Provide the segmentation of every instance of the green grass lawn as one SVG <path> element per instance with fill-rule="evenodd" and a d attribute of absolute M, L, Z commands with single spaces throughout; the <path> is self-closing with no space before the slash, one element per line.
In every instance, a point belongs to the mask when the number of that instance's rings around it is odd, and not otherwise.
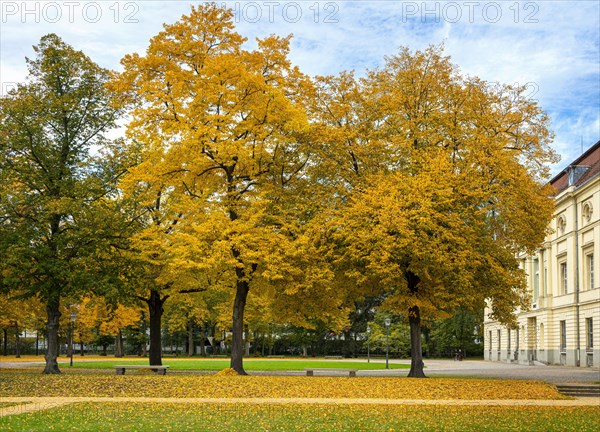
<path fill-rule="evenodd" d="M 301 371 L 305 368 L 346 368 L 362 370 L 385 369 L 385 363 L 358 361 L 314 360 L 297 359 L 299 360 L 259 359 L 244 359 L 244 368 L 248 371 Z M 229 367 L 230 363 L 230 359 L 183 359 L 167 358 L 163 360 L 163 365 L 169 365 L 169 370 L 188 370 L 211 371 L 219 371 Z M 80 361 L 74 360 L 73 368 L 84 369 L 112 369 L 114 365 L 128 364 L 129 365 L 149 365 L 148 359 L 128 359 L 124 358 L 104 361 Z M 404 364 L 389 364 L 390 369 L 397 369 L 410 368 L 410 365 Z M 66 369 L 68 366 L 60 366 Z"/>
<path fill-rule="evenodd" d="M 600 430 L 600 407 L 479 407 L 445 406 L 319 405 L 224 405 L 207 404 L 99 403 L 78 403 L 40 412 L 0 418 L 0 430 L 5 431 L 125 431 L 331 431 L 556 431 L 574 431 L 583 432 Z"/>

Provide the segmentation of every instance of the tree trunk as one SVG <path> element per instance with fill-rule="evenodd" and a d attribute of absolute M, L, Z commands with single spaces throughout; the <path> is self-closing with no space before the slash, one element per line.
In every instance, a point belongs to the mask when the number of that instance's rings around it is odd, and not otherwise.
<path fill-rule="evenodd" d="M 207 337 L 207 330 L 203 328 L 201 328 L 200 330 L 199 328 L 200 348 L 200 354 L 201 356 L 205 356 L 207 355 L 205 341 L 206 343 Z"/>
<path fill-rule="evenodd" d="M 255 340 L 254 347 L 254 355 L 257 356 L 258 356 L 259 350 L 259 345 L 258 341 L 259 339 L 259 335 L 256 331 L 254 334 L 254 342 Z"/>
<path fill-rule="evenodd" d="M 430 342 L 431 342 L 429 330 L 427 329 L 423 329 L 423 333 L 425 341 L 425 355 L 428 359 L 429 358 L 431 357 L 430 348 Z"/>
<path fill-rule="evenodd" d="M 188 323 L 188 355 L 191 356 L 195 355 L 194 333 L 194 326 L 191 320 Z M 204 343 L 203 340 L 202 343 Z"/>
<path fill-rule="evenodd" d="M 80 337 L 80 356 L 84 357 L 84 343 L 82 339 L 81 338 L 81 334 Z"/>
<path fill-rule="evenodd" d="M 115 357 L 119 358 L 123 357 L 123 342 L 122 333 L 120 329 L 119 329 L 117 334 L 115 338 Z"/>
<path fill-rule="evenodd" d="M 3 330 L 3 355 L 6 356 L 8 355 L 7 349 L 8 331 L 5 327 Z"/>
<path fill-rule="evenodd" d="M 74 332 L 72 323 L 68 326 L 69 331 L 68 329 L 67 345 L 66 356 L 70 358 L 72 356 L 73 350 L 73 342 Z"/>
<path fill-rule="evenodd" d="M 244 323 L 244 312 L 249 288 L 248 281 L 240 279 L 239 274 L 236 285 L 236 296 L 234 301 L 233 314 L 232 342 L 230 367 L 237 371 L 239 375 L 247 375 L 243 367 L 243 363 L 244 343 L 243 339 Z"/>
<path fill-rule="evenodd" d="M 243 341 L 244 321 L 244 314 L 249 288 L 249 283 L 247 275 L 244 269 L 244 264 L 240 252 L 234 245 L 231 249 L 232 256 L 236 259 L 237 263 L 235 270 L 236 276 L 236 294 L 234 302 L 232 318 L 232 343 L 230 367 L 237 371 L 239 375 L 247 375 L 243 367 L 243 359 L 244 345 Z M 233 171 L 236 167 L 235 163 L 227 168 L 227 172 L 228 194 L 236 192 L 234 184 Z M 238 216 L 233 207 L 229 207 L 229 218 L 232 222 L 237 220 Z M 252 263 L 252 273 L 256 270 L 258 264 Z"/>
<path fill-rule="evenodd" d="M 250 356 L 250 349 L 251 345 L 249 341 L 249 332 L 248 327 L 246 324 L 244 332 L 245 336 L 244 342 L 245 340 L 245 356 L 248 357 Z"/>
<path fill-rule="evenodd" d="M 35 351 L 35 355 L 38 356 L 39 354 L 39 332 L 40 331 L 36 330 L 36 334 Z"/>
<path fill-rule="evenodd" d="M 411 366 L 408 377 L 421 378 L 425 378 L 424 370 L 424 366 L 422 354 L 420 310 L 418 306 L 409 307 L 409 318 L 411 342 Z"/>
<path fill-rule="evenodd" d="M 16 358 L 20 358 L 20 340 L 19 329 L 18 324 L 15 324 L 15 356 Z"/>
<path fill-rule="evenodd" d="M 59 327 L 59 320 L 61 315 L 59 307 L 59 295 L 53 295 L 48 301 L 46 306 L 47 318 L 47 352 L 45 356 L 46 363 L 42 374 L 60 374 L 61 372 L 58 366 L 57 360 L 59 349 L 58 335 Z"/>
<path fill-rule="evenodd" d="M 162 365 L 161 327 L 161 323 L 163 310 L 163 300 L 161 300 L 159 292 L 152 290 L 150 293 L 150 297 L 147 301 L 149 307 L 150 323 L 150 337 L 149 360 L 149 365 Z"/>

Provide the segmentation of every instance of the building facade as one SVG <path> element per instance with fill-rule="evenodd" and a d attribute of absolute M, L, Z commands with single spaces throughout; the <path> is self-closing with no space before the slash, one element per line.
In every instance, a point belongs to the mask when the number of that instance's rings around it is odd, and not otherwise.
<path fill-rule="evenodd" d="M 489 319 L 486 312 L 484 323 L 484 355 L 486 360 L 530 364 L 538 362 L 545 364 L 590 367 L 600 367 L 600 158 L 600 140 L 578 158 L 568 167 L 550 181 L 556 189 L 555 202 L 555 216 L 551 224 L 551 232 L 536 255 L 519 257 L 526 274 L 532 301 L 531 308 L 528 312 L 518 311 L 518 328 L 509 328 Z"/>

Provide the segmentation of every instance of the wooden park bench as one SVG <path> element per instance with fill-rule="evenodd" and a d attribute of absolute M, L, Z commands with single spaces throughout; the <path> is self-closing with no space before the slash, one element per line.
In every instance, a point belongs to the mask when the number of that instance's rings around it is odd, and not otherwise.
<path fill-rule="evenodd" d="M 325 359 L 343 359 L 343 356 L 324 356 Z"/>
<path fill-rule="evenodd" d="M 166 375 L 166 371 L 170 366 L 142 365 L 116 365 L 114 366 L 117 375 L 124 375 L 126 369 L 148 369 L 153 370 L 156 374 L 161 375 Z"/>
<path fill-rule="evenodd" d="M 349 375 L 349 377 L 356 377 L 356 373 L 358 369 L 352 369 L 332 368 L 305 368 L 306 374 L 308 376 L 314 376 L 314 372 L 316 371 L 321 372 L 347 372 Z"/>

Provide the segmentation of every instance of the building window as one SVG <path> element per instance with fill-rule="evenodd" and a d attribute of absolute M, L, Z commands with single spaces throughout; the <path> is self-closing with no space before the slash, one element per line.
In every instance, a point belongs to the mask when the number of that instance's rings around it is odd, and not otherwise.
<path fill-rule="evenodd" d="M 501 349 L 501 330 L 497 330 L 497 340 L 498 338 L 497 346 L 497 350 L 500 351 Z"/>
<path fill-rule="evenodd" d="M 564 320 L 560 321 L 560 351 L 562 352 L 566 351 L 566 343 L 567 339 L 566 332 L 566 322 L 567 321 Z"/>
<path fill-rule="evenodd" d="M 586 329 L 587 341 L 586 345 L 587 349 L 592 350 L 594 346 L 593 341 L 593 318 L 587 318 L 586 321 Z"/>
<path fill-rule="evenodd" d="M 545 250 L 542 251 L 543 271 L 543 280 L 542 285 L 543 287 L 542 296 L 545 297 L 548 295 L 548 270 L 547 257 L 548 255 Z"/>
<path fill-rule="evenodd" d="M 510 327 L 507 331 L 507 351 L 510 352 L 511 348 L 511 336 L 512 330 L 511 332 Z"/>
<path fill-rule="evenodd" d="M 533 299 L 534 303 L 537 303 L 539 296 L 540 279 L 539 268 L 539 260 L 534 258 L 533 263 L 533 277 L 534 275 L 533 284 Z"/>
<path fill-rule="evenodd" d="M 566 262 L 562 262 L 561 264 L 560 262 L 560 282 L 561 294 L 567 294 L 568 292 L 568 277 L 567 264 Z"/>
<path fill-rule="evenodd" d="M 592 289 L 595 287 L 594 272 L 594 253 L 590 253 L 586 255 L 585 263 L 586 265 L 586 277 L 587 289 Z"/>
<path fill-rule="evenodd" d="M 489 346 L 489 351 L 492 351 L 492 331 L 490 330 L 488 335 L 489 337 L 488 336 Z"/>

